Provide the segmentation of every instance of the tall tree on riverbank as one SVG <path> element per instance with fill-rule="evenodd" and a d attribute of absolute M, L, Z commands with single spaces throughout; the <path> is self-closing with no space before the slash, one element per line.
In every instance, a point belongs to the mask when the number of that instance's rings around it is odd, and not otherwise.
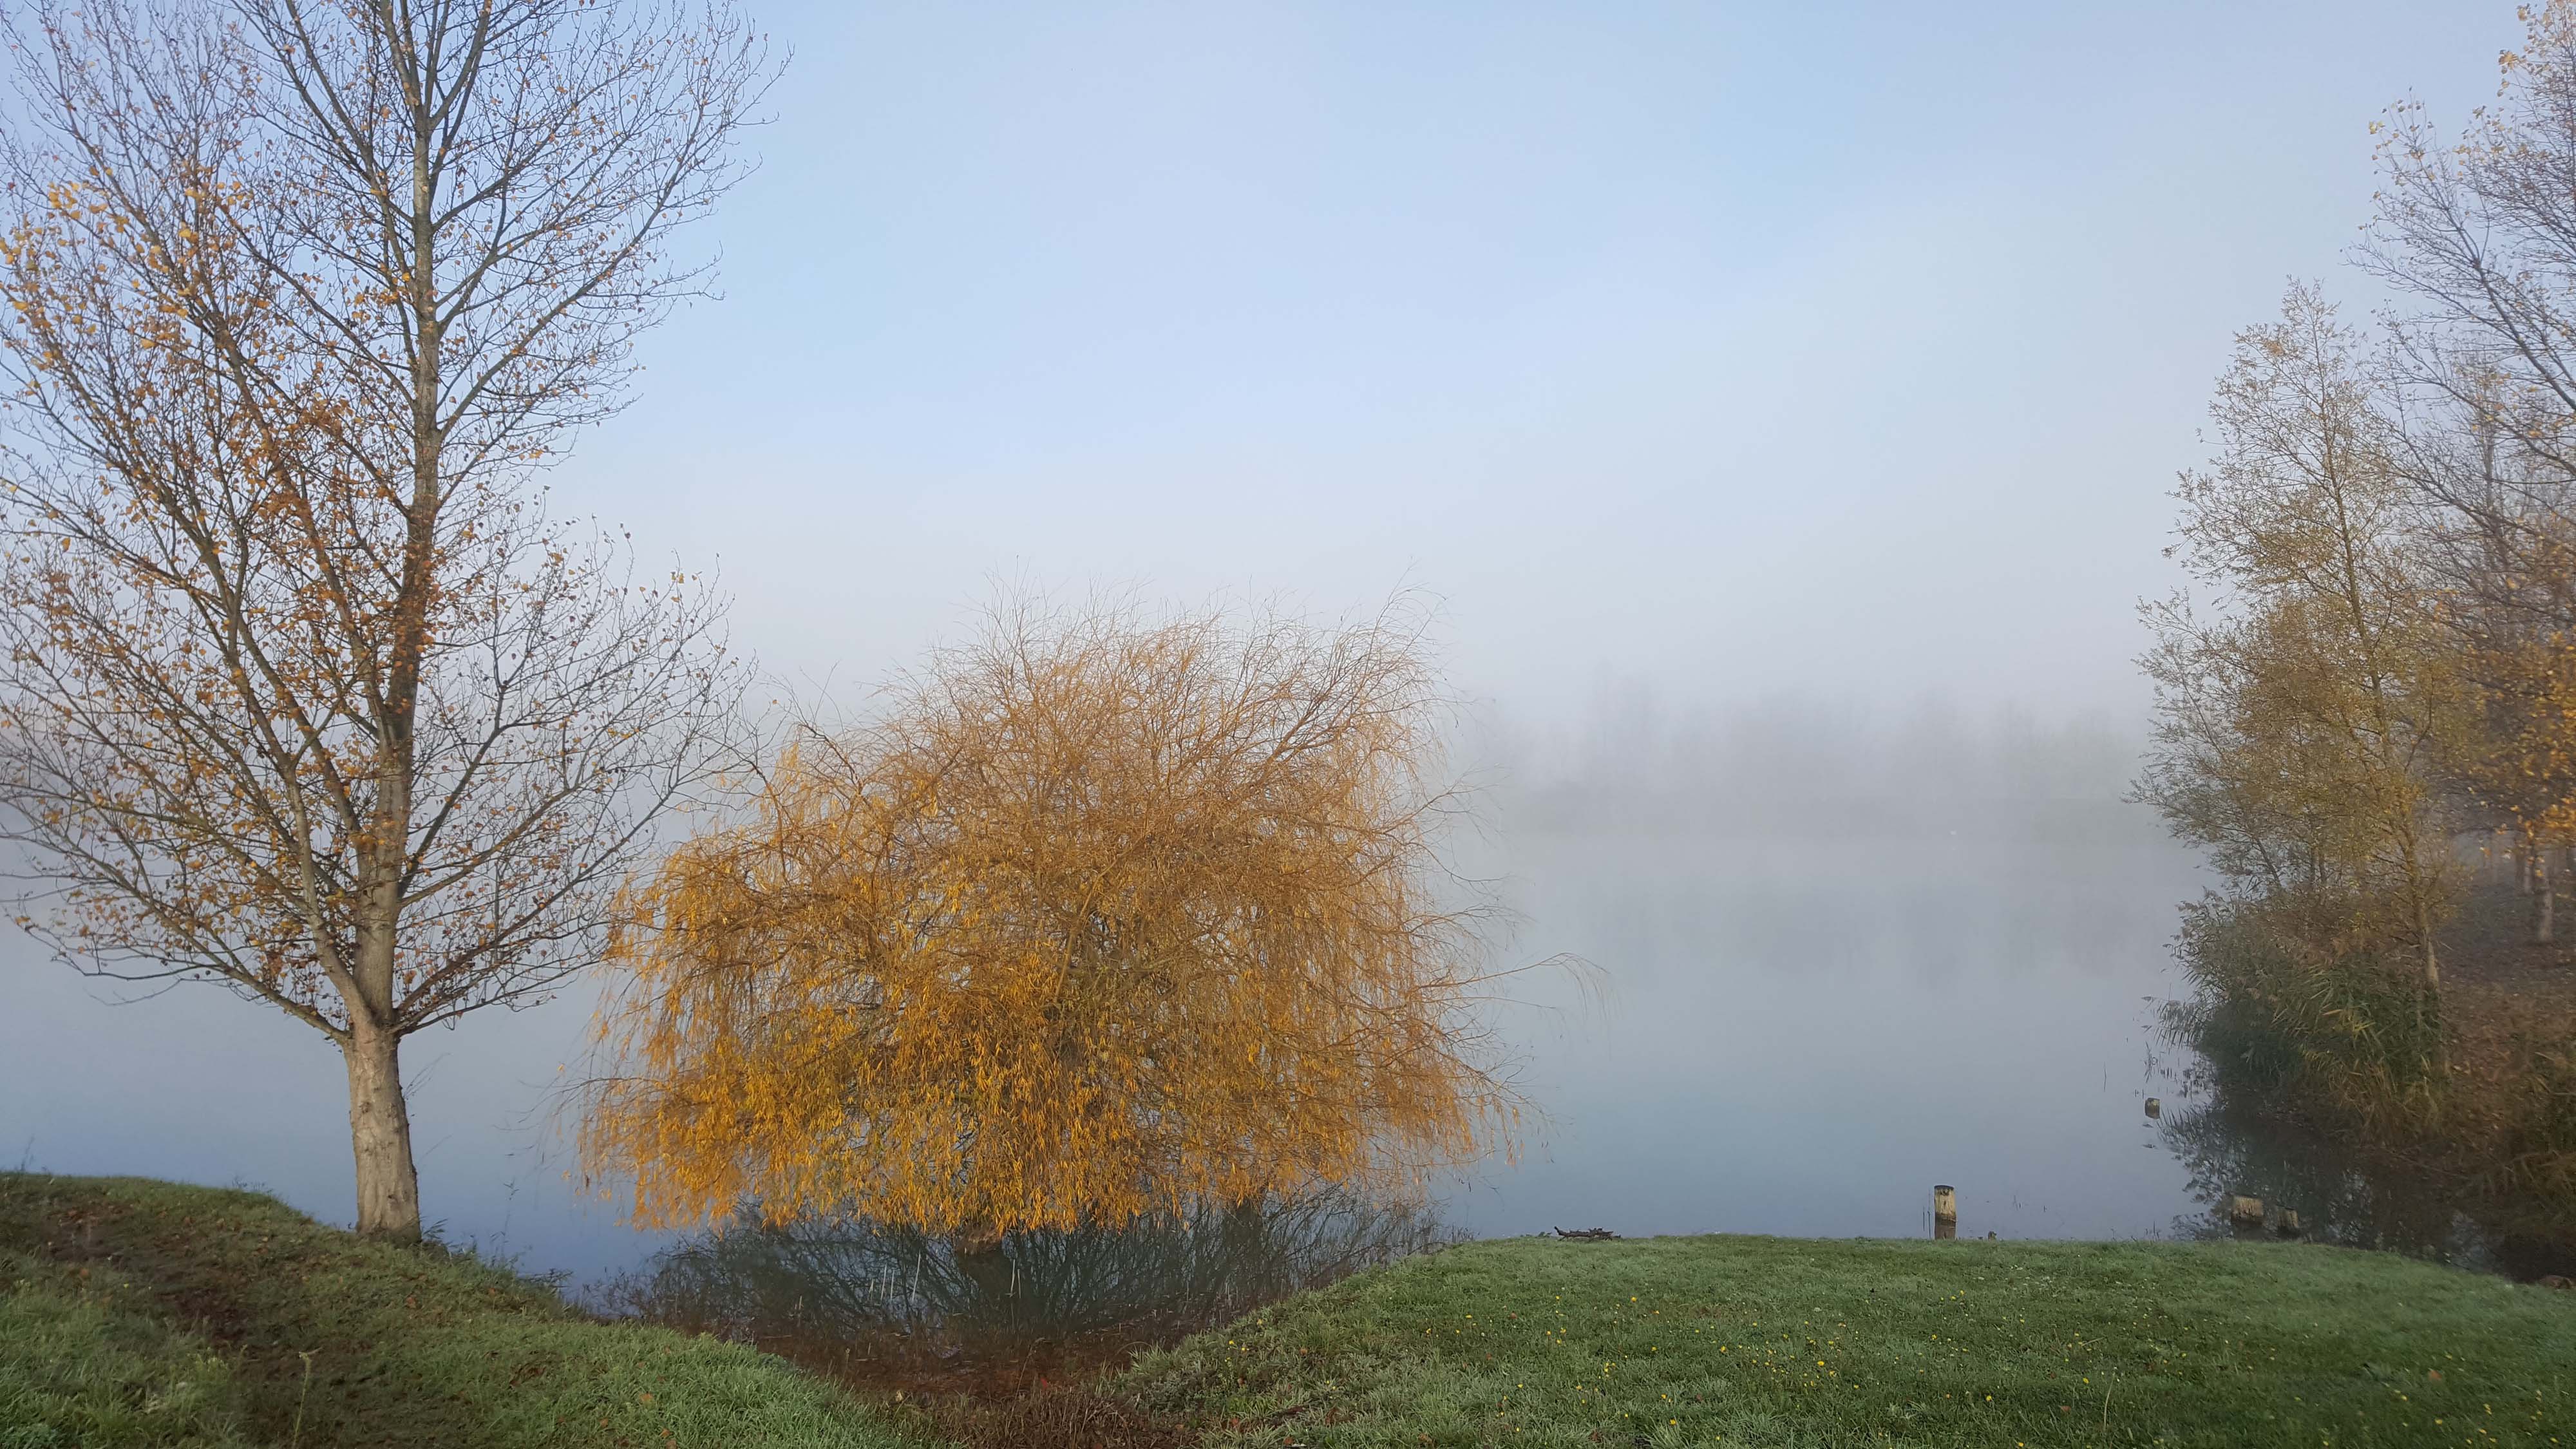
<path fill-rule="evenodd" d="M 2550 854 L 2576 838 L 2576 196 L 2565 179 L 2576 172 L 2576 2 L 2525 7 L 2523 43 L 2500 57 L 2500 97 L 2456 137 L 2443 135 L 2419 102 L 2398 104 L 2382 122 L 2374 224 L 2356 259 L 2408 301 L 2390 313 L 2387 333 L 2403 404 L 2402 468 L 2425 502 L 2423 534 L 2451 607 L 2463 669 L 2483 693 L 2483 730 L 2459 763 L 2470 792 L 2521 830 L 2531 870 L 2544 873 Z M 2536 904 L 2536 938 L 2549 939 L 2552 892 L 2543 873 Z"/>
<path fill-rule="evenodd" d="M 634 1182 L 636 1216 L 661 1225 L 717 1218 L 751 1204 L 777 1219 L 844 1212 L 990 1242 L 1012 1228 L 1066 1228 L 1334 1183 L 1409 1184 L 1431 1166 L 1474 1158 L 1508 1128 L 1514 1102 L 1479 1029 L 1475 1004 L 1492 977 L 1436 847 L 1452 797 L 1437 778 L 1444 713 L 1419 629 L 1394 616 L 1347 630 L 1204 612 L 1151 621 L 1121 607 L 1061 613 L 1021 606 L 893 690 L 878 723 L 848 733 L 811 732 L 775 766 L 743 820 L 691 842 L 636 888 L 617 954 L 630 976 L 601 1024 L 608 1057 L 583 1142 L 595 1174 Z"/>
<path fill-rule="evenodd" d="M 2576 1177 L 2562 1081 L 2567 1027 L 2545 1014 L 2499 1018 L 2495 993 L 2443 994 L 2434 931 L 2454 867 L 2452 829 L 2512 830 L 2536 940 L 2552 939 L 2566 847 L 2576 836 L 2576 189 L 2576 0 L 2525 6 L 2523 44 L 2502 56 L 2501 96 L 2448 136 L 2412 101 L 2383 117 L 2374 223 L 2354 258 L 2395 293 L 2361 369 L 2355 342 L 2300 293 L 2283 325 L 2246 334 L 2218 404 L 2222 465 L 2185 487 L 2185 557 L 2226 598 L 2206 622 L 2177 604 L 2153 612 L 2161 737 L 2143 786 L 2185 835 L 2211 843 L 2231 890 L 2186 907 L 2180 952 L 2199 990 L 2175 1018 L 2222 1069 L 2290 1090 L 2290 1104 L 2419 1160 L 2453 1162 L 2487 1180 L 2564 1187 Z"/>
<path fill-rule="evenodd" d="M 2157 642 L 2145 662 L 2158 690 L 2158 732 L 2142 788 L 2182 833 L 2214 848 L 2221 871 L 2270 893 L 2338 900 L 2365 937 L 2404 940 L 2429 986 L 2439 982 L 2435 927 L 2447 908 L 2452 870 L 2438 776 L 2443 749 L 2462 729 L 2468 700 L 2448 669 L 2449 644 L 2409 521 L 2410 488 L 2395 465 L 2395 439 L 2353 355 L 2354 338 L 2313 288 L 2292 288 L 2279 322 L 2245 330 L 2211 409 L 2220 451 L 2213 469 L 2183 477 L 2177 555 L 2213 599 L 2217 612 L 2201 616 L 2179 599 L 2148 611 Z"/>
<path fill-rule="evenodd" d="M 705 210 L 741 172 L 730 143 L 768 75 L 760 40 L 720 1 L 696 11 L 551 0 L 106 0 L 34 5 L 19 20 L 17 129 L 2 142 L 1 338 L 13 384 L 0 569 L 0 802 L 56 887 L 20 918 L 85 968 L 118 977 L 209 977 L 317 1028 L 345 1054 L 361 1231 L 415 1238 L 421 1217 L 398 1054 L 403 1037 L 487 1005 L 523 1001 L 597 958 L 609 903 L 658 811 L 727 762 L 735 672 L 717 638 L 718 600 L 690 578 L 636 574 L 621 541 L 548 519 L 532 475 L 579 428 L 616 408 L 632 342 L 701 277 L 665 252 L 674 226 Z"/>

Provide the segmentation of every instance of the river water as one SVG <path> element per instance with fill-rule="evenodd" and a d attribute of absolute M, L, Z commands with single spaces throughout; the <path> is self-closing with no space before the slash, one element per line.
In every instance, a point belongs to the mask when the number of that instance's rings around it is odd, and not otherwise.
<path fill-rule="evenodd" d="M 2177 902 L 2201 889 L 2194 859 L 2145 829 L 2016 831 L 1800 838 L 1584 832 L 1519 837 L 1511 864 L 1512 889 L 1526 912 L 1525 955 L 1577 955 L 1597 967 L 1606 990 L 1588 1007 L 1576 983 L 1533 974 L 1505 1029 L 1528 1053 L 1524 1086 L 1549 1116 L 1514 1167 L 1493 1166 L 1445 1199 L 1451 1219 L 1482 1235 L 1598 1225 L 1627 1234 L 1724 1231 L 1841 1236 L 1926 1232 L 1934 1183 L 1956 1187 L 1962 1231 L 2006 1236 L 2123 1237 L 2160 1230 L 2188 1207 L 2187 1175 L 2160 1150 L 2141 1105 L 2180 1084 L 2158 1053 L 2154 1006 L 2180 989 L 2168 948 Z"/>
<path fill-rule="evenodd" d="M 1517 979 L 1494 1017 L 1538 1115 L 1517 1152 L 1442 1185 L 1428 1208 L 1391 1213 L 1332 1199 L 1280 1205 L 1269 1222 L 1164 1223 L 1127 1238 L 1020 1240 L 989 1261 L 859 1225 L 719 1238 L 633 1231 L 569 1177 L 554 1068 L 577 1059 L 590 1000 L 583 994 L 417 1039 L 410 1049 L 427 1210 L 446 1236 L 564 1276 L 599 1303 L 761 1337 L 818 1337 L 974 1323 L 1057 1339 L 1115 1328 L 1153 1337 L 1278 1292 L 1454 1238 L 1597 1227 L 1625 1235 L 1726 1232 L 1830 1236 L 1930 1234 L 1933 1185 L 1955 1186 L 1962 1237 L 2179 1237 L 2223 1229 L 2215 1204 L 2248 1190 L 2301 1210 L 2313 1234 L 2513 1267 L 2444 1202 L 2390 1191 L 2208 1094 L 2190 1057 L 2163 1041 L 2156 1008 L 2183 989 L 2169 950 L 2178 904 L 2204 888 L 2198 865 L 2139 812 L 2103 807 L 2072 821 L 2031 814 L 1965 830 L 1704 832 L 1558 828 L 1509 831 L 1489 865 L 1521 922 L 1504 960 L 1581 959 L 1586 971 L 1540 967 Z M 202 986 L 123 1006 L 16 944 L 0 1018 L 0 1150 L 32 1167 L 257 1184 L 330 1221 L 349 1214 L 342 1078 L 331 1051 L 307 1031 Z"/>

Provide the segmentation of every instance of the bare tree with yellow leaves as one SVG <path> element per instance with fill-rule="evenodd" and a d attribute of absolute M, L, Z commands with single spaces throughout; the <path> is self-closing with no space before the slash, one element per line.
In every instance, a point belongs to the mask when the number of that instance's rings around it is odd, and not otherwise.
<path fill-rule="evenodd" d="M 360 1231 L 416 1238 L 421 1213 L 398 1050 L 406 1036 L 491 1004 L 527 1001 L 598 958 L 614 892 L 648 847 L 655 814 L 735 758 L 728 716 L 739 681 L 717 631 L 719 601 L 692 579 L 636 571 L 619 540 L 548 519 L 531 475 L 579 427 L 615 409 L 634 336 L 695 287 L 701 268 L 667 256 L 673 228 L 705 210 L 741 172 L 731 140 L 766 81 L 762 42 L 731 10 L 546 0 L 44 0 L 16 14 L 14 125 L 0 146 L 0 349 L 11 383 L 0 551 L 0 805 L 50 885 L 20 917 L 78 964 L 109 976 L 210 978 L 315 1027 L 345 1057 Z"/>
<path fill-rule="evenodd" d="M 2404 408 L 2401 466 L 2427 506 L 2425 535 L 2456 630 L 2461 667 L 2483 694 L 2484 725 L 2457 763 L 2473 797 L 2519 829 L 2525 885 L 2535 886 L 2534 937 L 2551 940 L 2558 883 L 2548 865 L 2576 838 L 2576 202 L 2564 180 L 2576 166 L 2576 2 L 2554 0 L 2524 8 L 2522 42 L 2500 57 L 2500 96 L 2457 134 L 2444 134 L 2418 101 L 2398 104 L 2381 123 L 2376 219 L 2357 259 L 2403 298 L 2386 329 Z"/>
<path fill-rule="evenodd" d="M 742 820 L 689 843 L 635 888 L 616 952 L 627 977 L 600 1024 L 607 1057 L 584 1133 L 584 1159 L 602 1179 L 632 1180 L 640 1220 L 673 1225 L 756 1207 L 771 1220 L 847 1213 L 990 1241 L 1011 1230 L 1112 1222 L 1207 1201 L 1236 1205 L 1317 1184 L 1393 1185 L 1484 1152 L 1509 1130 L 1516 1105 L 1476 1011 L 1489 986 L 1476 907 L 1442 865 L 1438 842 L 1456 797 L 1439 780 L 1444 709 L 1420 628 L 1399 614 L 1342 630 L 1209 610 L 1150 620 L 1132 609 L 1012 607 L 892 690 L 876 723 L 837 734 L 812 729 L 776 763 Z"/>

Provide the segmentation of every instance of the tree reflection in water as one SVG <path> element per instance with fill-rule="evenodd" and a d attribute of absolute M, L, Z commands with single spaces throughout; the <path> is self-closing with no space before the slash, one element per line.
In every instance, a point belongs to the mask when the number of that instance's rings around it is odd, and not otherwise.
<path fill-rule="evenodd" d="M 1420 1204 L 1376 1204 L 1344 1192 L 1328 1191 L 1254 1206 L 1207 1208 L 1123 1226 L 1009 1233 L 994 1245 L 969 1246 L 911 1229 L 867 1222 L 808 1222 L 779 1227 L 738 1227 L 684 1239 L 597 1292 L 597 1307 L 673 1327 L 748 1342 L 859 1380 L 1005 1388 L 1048 1371 L 1113 1360 L 1127 1350 L 1221 1323 L 1268 1302 L 1398 1258 L 1443 1247 L 1459 1239 Z"/>
<path fill-rule="evenodd" d="M 2263 1089 L 2203 1066 L 2189 1074 L 2190 1105 L 2167 1112 L 2158 1125 L 2163 1142 L 2187 1168 L 2191 1193 L 2208 1205 L 2204 1213 L 2175 1219 L 2171 1232 L 2181 1238 L 2224 1238 L 2240 1231 L 2229 1221 L 2229 1200 L 2237 1195 L 2260 1198 L 2276 1215 L 2283 1207 L 2299 1213 L 2301 1237 L 2340 1246 L 2393 1251 L 2526 1280 L 2546 1274 L 2576 1275 L 2576 1240 L 2563 1221 L 2480 1195 L 2475 1185 L 2369 1156 L 2266 1108 Z"/>

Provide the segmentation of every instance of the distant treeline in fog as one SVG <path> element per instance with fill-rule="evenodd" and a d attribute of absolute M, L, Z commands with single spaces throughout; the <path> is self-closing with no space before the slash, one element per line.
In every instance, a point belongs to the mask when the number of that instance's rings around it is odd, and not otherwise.
<path fill-rule="evenodd" d="M 2146 731 L 2100 713 L 2050 721 L 2018 708 L 1967 709 L 1937 698 L 1889 708 L 1791 695 L 1732 706 L 1673 706 L 1642 683 L 1619 682 L 1598 689 L 1580 717 L 1570 724 L 1539 725 L 1501 710 L 1483 720 L 1475 754 L 1501 819 L 1515 828 L 1551 830 L 1597 829 L 1819 835 L 2043 833 L 2153 840 L 2163 833 L 2152 811 L 2128 801 Z"/>

